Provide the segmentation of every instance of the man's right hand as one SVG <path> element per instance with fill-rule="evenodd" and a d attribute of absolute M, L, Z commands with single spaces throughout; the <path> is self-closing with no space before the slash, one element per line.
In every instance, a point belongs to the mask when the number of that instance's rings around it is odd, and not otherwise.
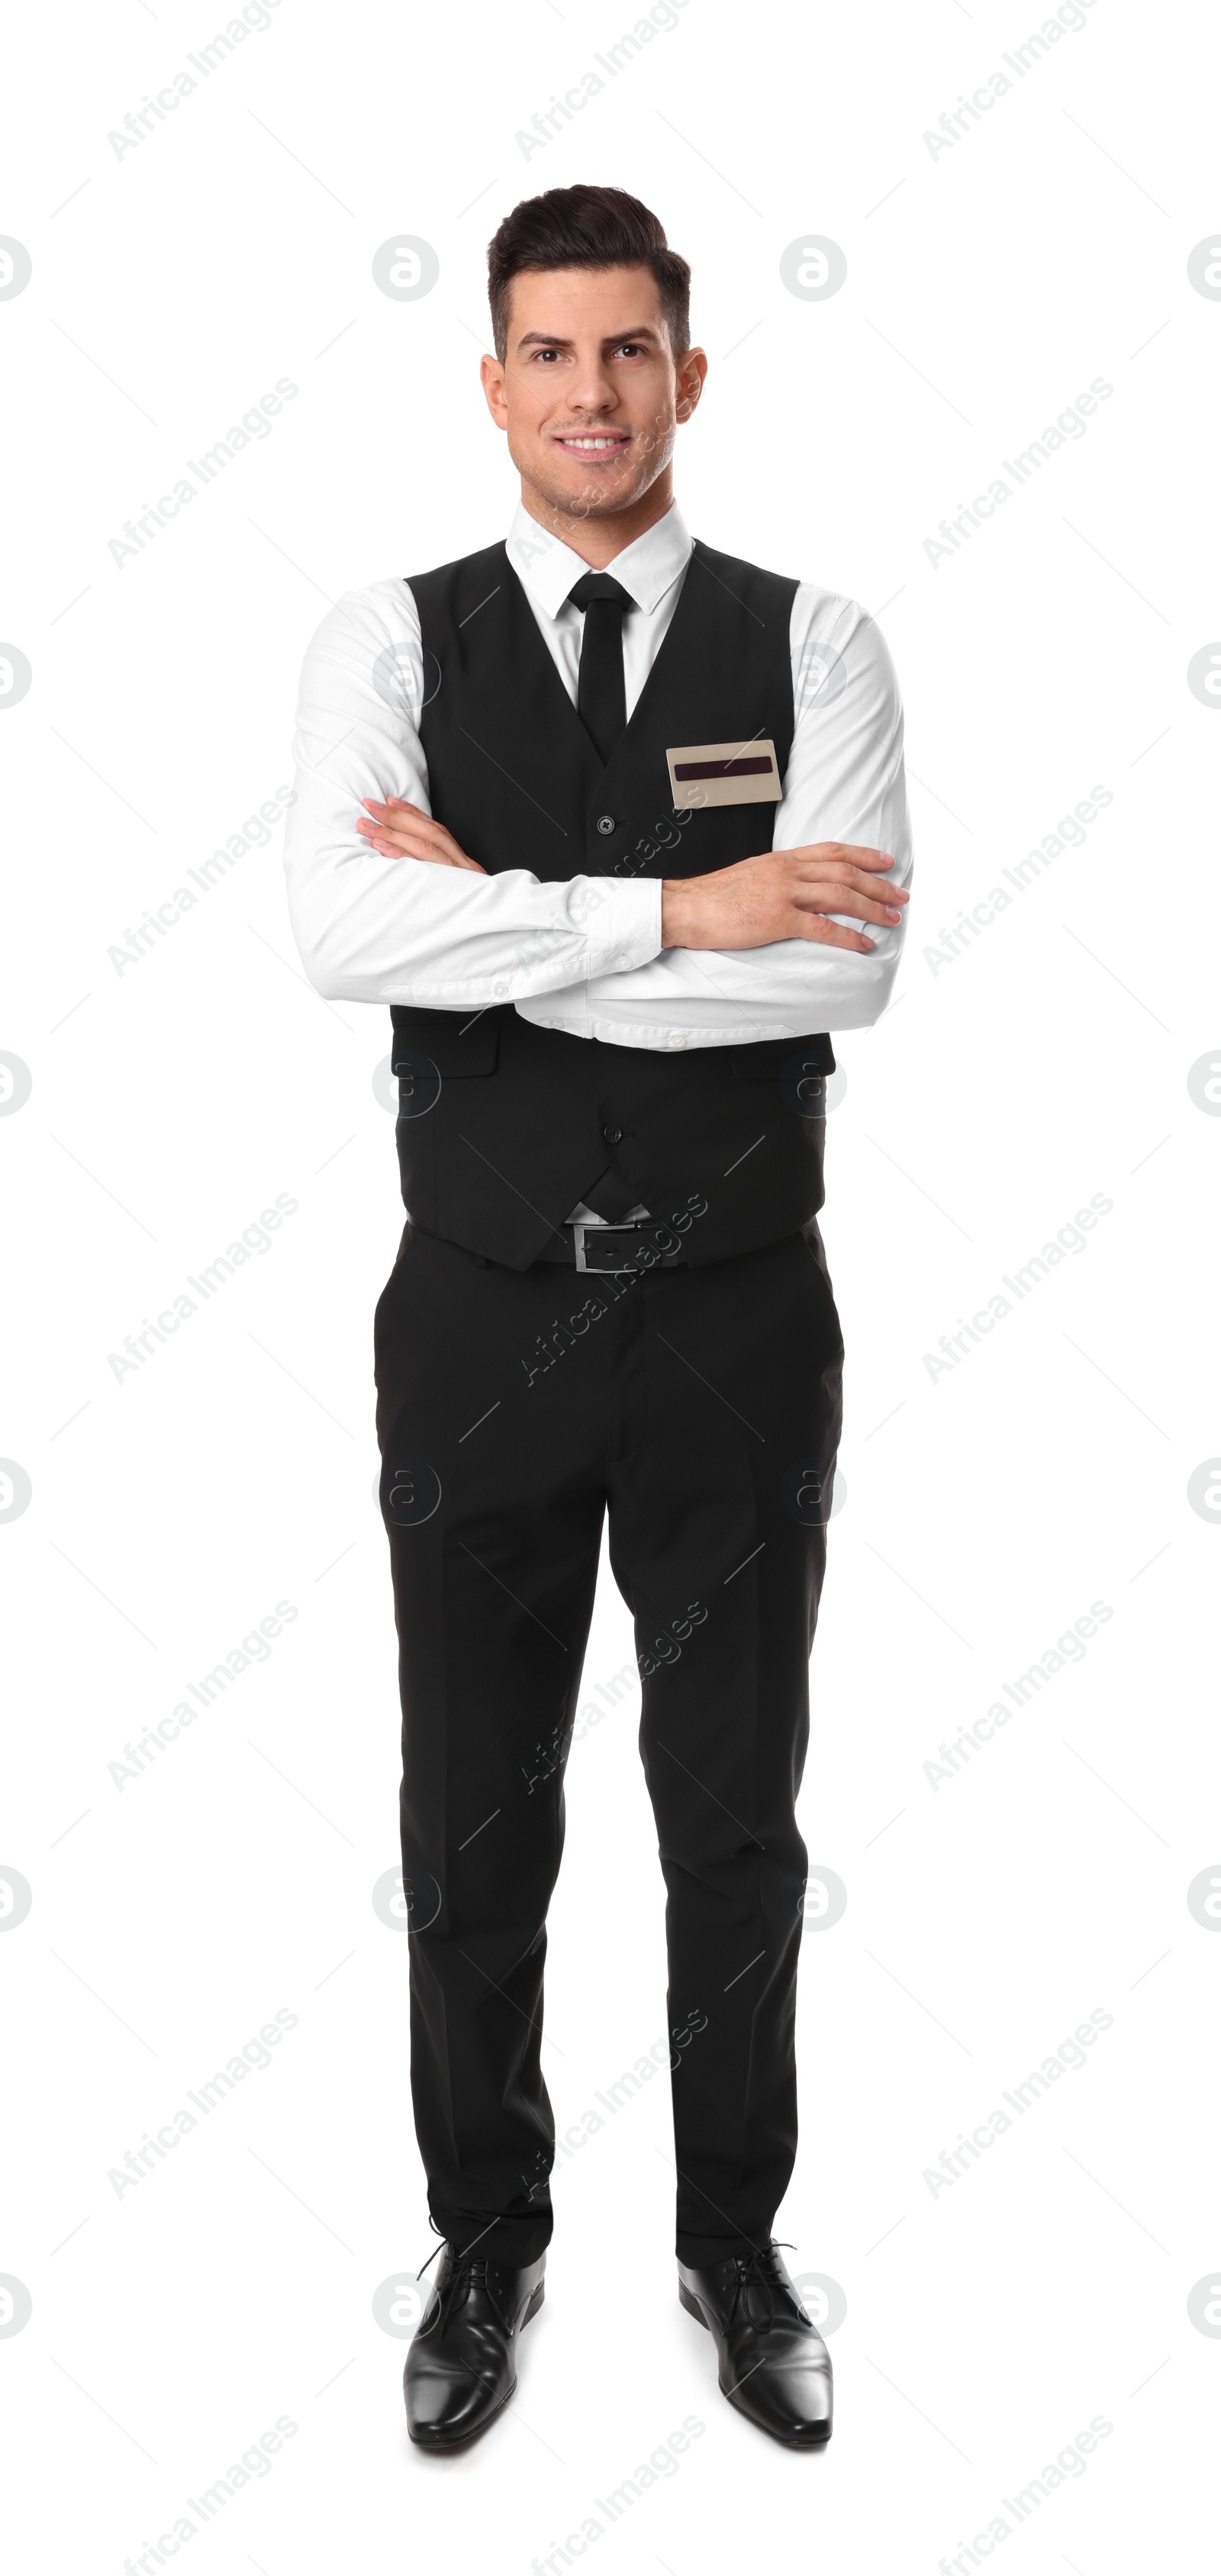
<path fill-rule="evenodd" d="M 909 898 L 906 890 L 877 883 L 895 863 L 892 855 L 869 848 L 830 842 L 784 851 L 769 851 L 697 878 L 662 881 L 662 947 L 735 951 L 798 938 L 871 954 L 875 941 L 825 916 L 839 913 L 887 927 L 895 927 Z"/>

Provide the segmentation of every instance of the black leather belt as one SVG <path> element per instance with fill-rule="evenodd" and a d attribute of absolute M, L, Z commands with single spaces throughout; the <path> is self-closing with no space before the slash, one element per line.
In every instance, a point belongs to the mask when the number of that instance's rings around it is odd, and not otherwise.
<path fill-rule="evenodd" d="M 538 1258 L 573 1267 L 579 1272 L 641 1272 L 655 1268 L 679 1266 L 685 1260 L 681 1238 L 669 1225 L 642 1221 L 622 1226 L 574 1223 L 557 1230 Z"/>

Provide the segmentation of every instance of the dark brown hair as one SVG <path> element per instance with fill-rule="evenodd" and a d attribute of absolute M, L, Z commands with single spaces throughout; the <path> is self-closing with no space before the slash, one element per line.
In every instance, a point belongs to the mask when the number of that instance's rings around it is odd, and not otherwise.
<path fill-rule="evenodd" d="M 552 190 L 519 203 L 503 220 L 489 246 L 489 296 L 496 353 L 503 363 L 506 353 L 511 279 L 524 270 L 543 271 L 568 267 L 595 269 L 640 265 L 648 267 L 656 282 L 673 355 L 678 357 L 689 345 L 690 265 L 668 247 L 661 221 L 640 201 L 617 188 L 584 185 Z"/>

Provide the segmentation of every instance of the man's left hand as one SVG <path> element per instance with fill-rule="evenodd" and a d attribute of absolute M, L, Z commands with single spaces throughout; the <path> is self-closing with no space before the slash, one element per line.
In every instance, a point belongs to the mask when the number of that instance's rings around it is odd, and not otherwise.
<path fill-rule="evenodd" d="M 405 857 L 486 874 L 480 864 L 465 854 L 447 829 L 405 799 L 394 797 L 382 802 L 362 798 L 365 810 L 357 821 L 357 832 L 382 856 L 397 859 Z"/>

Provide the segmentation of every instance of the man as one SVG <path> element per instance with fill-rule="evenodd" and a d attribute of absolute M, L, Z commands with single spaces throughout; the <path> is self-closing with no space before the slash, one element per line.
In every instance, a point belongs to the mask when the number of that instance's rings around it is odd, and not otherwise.
<path fill-rule="evenodd" d="M 404 2372 L 411 2437 L 440 2450 L 478 2434 L 514 2393 L 516 2335 L 542 2302 L 555 2128 L 540 2066 L 545 1919 L 564 1840 L 563 1783 L 606 1512 L 614 1577 L 633 1614 L 642 1684 L 641 1746 L 666 1882 L 680 2301 L 714 2333 L 725 2396 L 777 2440 L 812 2447 L 831 2433 L 830 2362 L 771 2238 L 796 2149 L 795 1986 L 806 1856 L 793 1813 L 808 1736 L 808 1672 L 840 1420 L 841 1336 L 818 1227 L 830 1030 L 876 1020 L 894 981 L 909 868 L 898 694 L 878 630 L 855 604 L 692 543 L 672 498 L 675 433 L 695 413 L 708 365 L 688 332 L 689 271 L 645 206 L 615 189 L 575 186 L 518 205 L 489 248 L 495 355 L 482 361 L 484 395 L 522 482 L 508 543 L 344 598 L 320 628 L 306 658 L 286 859 L 294 931 L 311 980 L 325 996 L 391 1004 L 406 1228 L 374 1321 L 379 1444 L 401 1654 L 404 1882 L 411 1916 L 412 2103 L 442 2264 Z M 815 468 L 782 381 L 760 384 L 755 476 L 781 451 L 806 493 Z"/>

